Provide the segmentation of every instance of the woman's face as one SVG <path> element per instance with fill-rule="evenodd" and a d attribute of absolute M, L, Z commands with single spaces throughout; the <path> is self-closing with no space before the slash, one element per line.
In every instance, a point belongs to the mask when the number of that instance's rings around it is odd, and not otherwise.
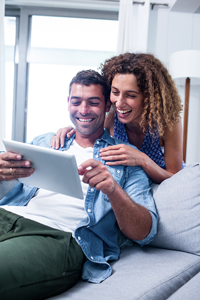
<path fill-rule="evenodd" d="M 126 124 L 130 122 L 139 123 L 141 119 L 141 117 L 143 110 L 143 95 L 140 90 L 137 84 L 137 80 L 134 74 L 116 74 L 112 81 L 110 99 L 113 104 L 114 104 L 118 117 L 119 121 Z"/>

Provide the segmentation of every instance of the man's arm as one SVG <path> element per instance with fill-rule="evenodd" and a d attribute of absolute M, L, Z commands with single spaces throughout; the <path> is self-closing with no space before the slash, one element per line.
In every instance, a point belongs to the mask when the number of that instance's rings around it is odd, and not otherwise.
<path fill-rule="evenodd" d="M 144 239 L 149 233 L 151 229 L 152 224 L 152 220 L 150 212 L 144 207 L 138 204 L 131 199 L 126 193 L 117 183 L 112 176 L 105 165 L 100 162 L 93 159 L 90 159 L 83 163 L 79 167 L 79 174 L 83 176 L 83 182 L 88 183 L 91 187 L 95 187 L 96 189 L 101 191 L 108 196 L 117 220 L 120 229 L 127 238 L 140 241 Z"/>
<path fill-rule="evenodd" d="M 34 171 L 33 167 L 32 169 L 31 167 L 31 163 L 29 161 L 23 160 L 21 155 L 15 153 L 9 152 L 3 152 L 5 153 L 0 153 L 0 181 L 9 181 L 20 178 L 30 176 Z"/>

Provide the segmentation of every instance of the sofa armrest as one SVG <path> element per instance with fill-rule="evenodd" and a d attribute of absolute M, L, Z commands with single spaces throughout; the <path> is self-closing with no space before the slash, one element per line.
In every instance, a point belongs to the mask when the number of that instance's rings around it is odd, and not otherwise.
<path fill-rule="evenodd" d="M 1 199 L 15 186 L 18 182 L 18 180 L 13 180 L 11 181 L 0 181 L 0 199 Z"/>

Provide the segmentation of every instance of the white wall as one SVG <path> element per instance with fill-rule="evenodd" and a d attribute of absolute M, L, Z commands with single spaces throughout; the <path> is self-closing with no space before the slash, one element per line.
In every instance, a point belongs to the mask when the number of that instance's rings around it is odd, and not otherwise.
<path fill-rule="evenodd" d="M 148 42 L 148 51 L 156 55 L 169 69 L 169 59 L 171 54 L 176 51 L 193 49 L 196 50 L 200 50 L 200 35 L 199 31 L 200 25 L 200 14 L 173 12 L 165 8 L 153 8 L 155 9 L 150 11 Z M 186 162 L 188 164 L 196 162 L 200 162 L 200 90 L 200 86 L 191 86 L 190 93 L 190 101 L 189 112 L 188 129 L 187 152 Z M 183 86 L 177 86 L 183 103 L 184 105 L 184 96 L 185 90 Z"/>

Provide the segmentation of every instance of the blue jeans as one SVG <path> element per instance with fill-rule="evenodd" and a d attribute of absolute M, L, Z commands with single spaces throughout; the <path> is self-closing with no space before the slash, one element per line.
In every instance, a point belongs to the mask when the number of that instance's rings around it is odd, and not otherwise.
<path fill-rule="evenodd" d="M 57 230 L 12 213 L 0 208 L 0 300 L 18 300 L 45 299 L 63 292 L 71 287 L 81 278 L 82 268 L 85 258 L 83 253 L 80 247 L 70 233 Z"/>

